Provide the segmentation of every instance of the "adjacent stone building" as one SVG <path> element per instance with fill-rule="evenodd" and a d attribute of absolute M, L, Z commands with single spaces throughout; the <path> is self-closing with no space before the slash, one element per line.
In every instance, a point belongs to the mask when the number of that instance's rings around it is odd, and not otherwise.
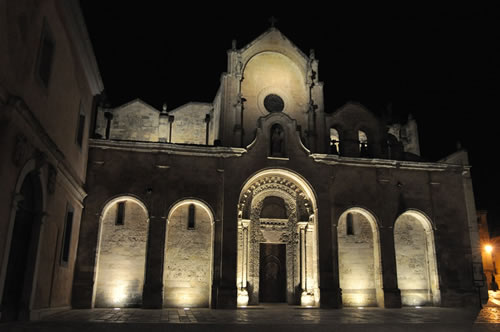
<path fill-rule="evenodd" d="M 421 162 L 416 120 L 410 117 L 405 124 L 385 124 L 361 104 L 350 102 L 335 111 L 325 109 L 322 83 L 319 79 L 318 62 L 312 50 L 307 56 L 278 30 L 273 27 L 245 47 L 228 50 L 228 68 L 221 78 L 221 85 L 212 103 L 190 103 L 173 110 L 158 110 L 138 99 L 117 108 L 100 108 L 96 116 L 95 138 L 91 139 L 87 178 L 88 193 L 81 225 L 72 301 L 75 308 L 141 306 L 146 308 L 179 307 L 235 308 L 274 302 L 330 308 L 345 306 L 458 306 L 478 304 L 478 281 L 483 279 L 474 201 L 466 151 L 459 151 L 439 162 Z"/>
<path fill-rule="evenodd" d="M 31 1 L 25 0 L 0 0 L 0 7 L 0 259 L 0 304 L 1 320 L 11 320 L 37 318 L 44 314 L 71 307 L 71 292 L 73 284 L 73 276 L 85 189 L 88 148 L 88 134 L 96 96 L 104 90 L 80 9 L 78 1 L 68 0 Z"/>

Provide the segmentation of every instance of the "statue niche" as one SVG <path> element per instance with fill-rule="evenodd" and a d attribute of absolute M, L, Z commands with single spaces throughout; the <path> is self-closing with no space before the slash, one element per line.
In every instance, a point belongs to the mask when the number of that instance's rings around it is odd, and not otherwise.
<path fill-rule="evenodd" d="M 271 127 L 270 144 L 270 156 L 275 157 L 285 157 L 285 133 L 281 125 L 279 124 L 275 124 Z"/>

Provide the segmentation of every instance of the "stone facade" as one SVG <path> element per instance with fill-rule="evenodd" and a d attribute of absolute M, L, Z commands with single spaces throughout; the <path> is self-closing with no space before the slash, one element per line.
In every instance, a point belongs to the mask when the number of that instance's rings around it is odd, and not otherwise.
<path fill-rule="evenodd" d="M 148 224 L 148 218 L 147 211 L 139 204 L 132 199 L 121 201 L 113 201 L 106 210 L 102 218 L 98 254 L 99 259 L 96 272 L 96 307 L 137 307 L 142 305 L 142 294 L 143 290 Z M 118 204 L 123 203 L 123 221 L 117 222 Z"/>
<path fill-rule="evenodd" d="M 278 29 L 271 28 L 244 48 L 228 50 L 228 71 L 222 75 L 220 87 L 212 103 L 190 103 L 175 110 L 155 110 L 138 100 L 116 109 L 99 109 L 95 139 L 91 139 L 87 180 L 88 194 L 81 228 L 73 295 L 73 307 L 86 308 L 98 305 L 95 293 L 95 273 L 100 263 L 96 248 L 103 246 L 99 231 L 104 206 L 112 199 L 132 197 L 143 206 L 149 219 L 142 304 L 147 309 L 167 306 L 227 308 L 251 306 L 267 301 L 328 308 L 359 306 L 399 307 L 403 305 L 463 306 L 477 304 L 476 269 L 480 261 L 474 203 L 466 151 L 460 151 L 438 163 L 420 161 L 416 121 L 410 118 L 408 124 L 387 126 L 362 105 L 351 102 L 333 112 L 324 112 L 323 83 L 318 80 L 318 63 L 313 51 L 307 56 L 290 42 Z"/>
<path fill-rule="evenodd" d="M 52 311 L 70 308 L 76 254 L 85 189 L 88 149 L 88 135 L 96 97 L 104 90 L 80 10 L 78 1 L 51 1 L 0 1 L 0 143 L 2 155 L 0 159 L 0 256 L 0 308 L 2 320 L 20 320 L 39 317 Z"/>

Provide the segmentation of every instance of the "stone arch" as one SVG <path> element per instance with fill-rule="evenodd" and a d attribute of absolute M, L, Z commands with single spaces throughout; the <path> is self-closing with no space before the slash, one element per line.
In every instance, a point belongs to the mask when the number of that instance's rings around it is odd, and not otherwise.
<path fill-rule="evenodd" d="M 149 214 L 146 205 L 137 197 L 130 195 L 119 195 L 109 200 L 104 204 L 100 217 L 100 223 L 98 247 L 96 254 L 96 271 L 93 301 L 93 307 L 141 307 L 145 272 Z M 124 209 L 123 224 L 117 224 L 116 219 L 119 203 L 125 203 Z"/>
<path fill-rule="evenodd" d="M 241 94 L 244 99 L 244 110 L 242 116 L 242 123 L 244 135 L 243 142 L 243 146 L 247 146 L 253 141 L 258 119 L 276 111 L 286 114 L 297 121 L 301 128 L 307 128 L 307 123 L 306 112 L 309 106 L 309 88 L 306 83 L 307 79 L 306 74 L 303 70 L 293 59 L 282 53 L 274 51 L 264 51 L 256 54 L 249 58 L 245 64 L 243 70 L 243 78 L 240 84 L 240 88 Z M 266 102 L 271 97 L 279 102 L 280 107 L 276 109 L 268 107 Z"/>
<path fill-rule="evenodd" d="M 46 171 L 35 159 L 29 159 L 21 170 L 16 183 L 7 232 L 3 261 L 4 261 L 0 276 L 0 297 L 2 308 L 2 320 L 27 320 L 33 307 L 37 279 L 41 239 L 43 235 L 46 201 L 45 181 Z"/>
<path fill-rule="evenodd" d="M 165 242 L 165 253 L 163 277 L 163 287 L 164 291 L 163 298 L 164 307 L 209 307 L 211 302 L 211 294 L 213 267 L 213 234 L 214 215 L 212 210 L 207 203 L 199 199 L 193 198 L 179 199 L 169 210 L 167 221 L 167 227 Z M 194 207 L 194 227 L 188 227 L 188 221 L 190 207 Z"/>
<path fill-rule="evenodd" d="M 431 219 L 421 212 L 417 210 L 407 210 L 397 218 L 394 227 L 394 236 L 398 285 L 401 292 L 401 298 L 402 304 L 407 306 L 436 305 L 440 304 L 439 276 L 437 266 L 433 227 Z"/>
<path fill-rule="evenodd" d="M 261 246 L 266 247 L 265 252 L 274 252 L 270 248 L 274 246 L 286 248 L 286 302 L 290 304 L 300 304 L 304 306 L 315 305 L 319 303 L 317 246 L 316 215 L 316 197 L 311 187 L 302 177 L 295 173 L 284 169 L 266 169 L 249 178 L 243 187 L 240 196 L 238 208 L 238 247 L 237 270 L 238 306 L 245 306 L 259 303 L 260 259 Z M 275 196 L 283 199 L 287 211 L 286 218 L 260 218 L 262 208 L 264 200 L 271 196 Z"/>
<path fill-rule="evenodd" d="M 338 248 L 339 270 L 339 276 L 340 286 L 342 290 L 342 301 L 345 306 L 383 306 L 383 296 L 380 242 L 379 229 L 376 217 L 366 209 L 358 207 L 348 208 L 340 217 L 337 228 Z M 348 230 L 346 220 L 352 219 L 352 228 Z"/>

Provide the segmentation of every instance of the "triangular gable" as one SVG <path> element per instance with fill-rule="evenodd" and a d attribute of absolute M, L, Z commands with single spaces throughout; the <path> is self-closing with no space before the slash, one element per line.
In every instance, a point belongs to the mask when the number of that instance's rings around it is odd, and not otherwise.
<path fill-rule="evenodd" d="M 251 42 L 239 50 L 241 54 L 243 63 L 246 63 L 250 58 L 259 53 L 268 51 L 281 53 L 289 57 L 305 69 L 309 61 L 309 57 L 304 53 L 289 39 L 279 30 L 276 28 L 272 27 L 266 31 Z"/>

